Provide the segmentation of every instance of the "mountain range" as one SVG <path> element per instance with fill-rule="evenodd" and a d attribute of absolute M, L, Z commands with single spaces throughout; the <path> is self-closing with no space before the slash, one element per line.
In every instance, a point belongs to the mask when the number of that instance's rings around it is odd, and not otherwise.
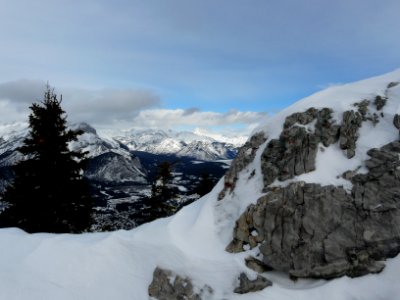
<path fill-rule="evenodd" d="M 158 167 L 162 162 L 166 161 L 171 164 L 173 177 L 173 185 L 179 191 L 177 207 L 198 198 L 195 190 L 200 181 L 201 177 L 207 174 L 211 180 L 216 181 L 222 176 L 229 164 L 236 154 L 238 147 L 209 137 L 188 132 L 179 132 L 155 130 L 137 131 L 129 131 L 122 135 L 111 137 L 99 133 L 87 123 L 71 124 L 71 129 L 83 132 L 76 141 L 70 142 L 70 149 L 86 152 L 87 161 L 84 170 L 84 177 L 88 179 L 91 184 L 93 194 L 96 199 L 96 231 L 102 228 L 113 229 L 123 228 L 129 229 L 144 221 L 139 213 L 146 204 L 151 193 L 151 187 L 157 175 Z M 23 140 L 28 133 L 27 124 L 17 123 L 0 126 L 0 191 L 4 190 L 7 185 L 12 181 L 12 166 L 23 157 L 16 149 L 22 145 Z"/>
<path fill-rule="evenodd" d="M 0 258 L 0 291 L 4 299 L 168 299 L 215 300 L 296 299 L 355 300 L 397 299 L 400 292 L 400 144 L 400 70 L 385 75 L 350 84 L 332 87 L 299 101 L 276 115 L 260 127 L 240 149 L 225 175 L 208 194 L 191 204 L 184 207 L 175 215 L 142 225 L 132 230 L 75 235 L 29 234 L 14 228 L 0 230 L 0 244 L 2 251 Z"/>
<path fill-rule="evenodd" d="M 245 138 L 241 137 L 233 137 L 231 143 L 224 141 L 217 140 L 208 136 L 187 131 L 177 132 L 170 130 L 150 130 L 130 131 L 126 131 L 125 134 L 114 137 L 114 139 L 127 146 L 130 150 L 146 152 L 156 154 L 173 154 L 179 157 L 190 157 L 205 161 L 210 161 L 232 159 L 235 157 L 238 148 L 245 142 Z"/>

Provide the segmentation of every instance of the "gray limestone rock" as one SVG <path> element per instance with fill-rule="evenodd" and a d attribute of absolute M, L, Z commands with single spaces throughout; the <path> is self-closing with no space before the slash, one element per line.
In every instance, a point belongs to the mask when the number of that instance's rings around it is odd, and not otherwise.
<path fill-rule="evenodd" d="M 374 102 L 374 106 L 375 105 L 377 110 L 379 111 L 386 105 L 387 99 L 387 98 L 377 95 L 375 98 Z M 389 85 L 388 88 L 390 88 Z"/>
<path fill-rule="evenodd" d="M 367 153 L 371 158 L 365 162 L 369 172 L 365 174 L 348 173 L 347 177 L 353 184 L 352 192 L 348 192 L 341 187 L 299 182 L 292 183 L 285 187 L 267 188 L 265 195 L 258 200 L 256 204 L 250 205 L 237 221 L 234 231 L 234 238 L 226 250 L 232 252 L 241 252 L 246 244 L 252 249 L 258 246 L 263 259 L 253 270 L 260 266 L 286 272 L 295 277 L 333 278 L 344 275 L 355 277 L 370 273 L 380 272 L 385 265 L 379 261 L 397 255 L 400 251 L 400 180 L 400 142 L 396 141 L 377 149 L 371 149 Z M 353 121 L 356 113 L 350 112 Z M 254 260 L 250 263 L 254 267 Z"/>
<path fill-rule="evenodd" d="M 370 101 L 368 100 L 364 100 L 358 103 L 354 103 L 354 106 L 358 108 L 358 111 L 362 117 L 362 120 L 365 121 L 367 116 L 368 111 L 368 107 L 370 103 Z"/>
<path fill-rule="evenodd" d="M 182 278 L 181 276 L 174 274 L 170 271 L 162 269 L 157 267 L 153 274 L 153 279 L 148 289 L 149 296 L 159 300 L 200 300 L 213 292 L 211 288 L 207 286 L 200 290 L 200 293 L 195 293 L 192 282 L 189 278 Z"/>
<path fill-rule="evenodd" d="M 356 143 L 358 136 L 358 131 L 361 126 L 363 119 L 362 113 L 351 110 L 343 112 L 343 121 L 340 130 L 339 144 L 342 150 L 346 150 L 347 158 L 351 158 L 355 155 Z"/>
<path fill-rule="evenodd" d="M 317 117 L 318 111 L 318 110 L 312 107 L 307 110 L 308 111 L 295 113 L 287 117 L 284 124 L 284 129 L 289 128 L 296 124 L 296 123 L 300 125 L 306 125 L 310 123 Z"/>
<path fill-rule="evenodd" d="M 259 275 L 258 275 L 256 279 L 252 280 L 249 279 L 245 273 L 241 273 L 239 277 L 239 286 L 234 289 L 234 292 L 240 294 L 244 294 L 246 293 L 259 291 L 269 286 L 272 286 L 272 282 L 265 278 Z"/>
<path fill-rule="evenodd" d="M 387 89 L 393 88 L 394 87 L 400 84 L 400 82 L 390 82 L 387 87 Z"/>
<path fill-rule="evenodd" d="M 254 271 L 258 273 L 262 273 L 273 270 L 267 266 L 261 261 L 260 260 L 250 256 L 251 257 L 246 258 L 245 261 L 246 266 Z"/>
<path fill-rule="evenodd" d="M 218 198 L 219 200 L 223 199 L 227 192 L 233 190 L 239 173 L 241 171 L 253 161 L 256 153 L 261 144 L 263 144 L 266 140 L 264 133 L 260 132 L 251 137 L 250 140 L 245 143 L 240 149 L 236 157 L 233 161 L 230 168 L 225 175 L 224 180 L 224 188 L 220 193 Z"/>
<path fill-rule="evenodd" d="M 293 114 L 287 117 L 284 124 L 284 128 L 279 138 L 270 140 L 262 155 L 261 161 L 264 178 L 264 185 L 267 186 L 276 180 L 285 180 L 315 170 L 315 161 L 319 143 L 322 142 L 325 147 L 338 141 L 340 126 L 335 124 L 331 117 L 332 110 L 328 108 L 319 109 L 311 108 L 304 112 Z"/>

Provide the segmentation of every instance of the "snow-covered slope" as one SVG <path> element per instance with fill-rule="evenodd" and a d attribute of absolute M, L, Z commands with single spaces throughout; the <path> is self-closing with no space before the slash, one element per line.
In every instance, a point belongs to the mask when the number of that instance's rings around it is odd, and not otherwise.
<path fill-rule="evenodd" d="M 115 139 L 128 146 L 130 150 L 142 151 L 157 154 L 173 154 L 179 156 L 185 156 L 192 157 L 197 159 L 210 161 L 222 159 L 232 159 L 235 157 L 237 150 L 243 143 L 244 138 L 220 138 L 224 141 L 217 140 L 218 136 L 212 137 L 201 134 L 183 131 L 183 132 L 156 130 L 149 130 L 139 131 L 131 130 L 122 135 L 115 137 Z"/>
<path fill-rule="evenodd" d="M 373 99 L 378 95 L 387 97 L 387 103 L 379 113 L 379 123 L 363 122 L 360 129 L 354 156 L 348 158 L 338 144 L 318 148 L 315 171 L 304 173 L 295 179 L 339 186 L 344 182 L 336 177 L 345 170 L 352 169 L 355 165 L 356 172 L 362 173 L 366 171 L 364 161 L 367 149 L 379 147 L 398 139 L 398 131 L 393 125 L 394 114 L 400 112 L 400 86 L 392 83 L 400 81 L 400 71 L 352 84 L 331 88 L 301 101 L 279 114 L 259 128 L 267 138 L 257 145 L 248 145 L 232 165 L 230 174 L 236 174 L 234 183 L 223 178 L 210 193 L 191 205 L 180 210 L 175 216 L 143 225 L 133 230 L 107 233 L 73 235 L 27 234 L 15 229 L 0 229 L 0 298 L 5 299 L 145 299 L 149 299 L 148 288 L 153 279 L 153 272 L 157 266 L 171 271 L 180 278 L 189 278 L 194 287 L 193 291 L 207 299 L 289 299 L 308 300 L 312 299 L 341 300 L 359 299 L 368 300 L 385 299 L 397 299 L 400 292 L 400 257 L 386 260 L 386 267 L 381 273 L 354 278 L 343 277 L 331 280 L 300 279 L 293 282 L 283 273 L 269 271 L 261 274 L 273 282 L 273 286 L 260 291 L 241 295 L 232 291 L 239 285 L 238 274 L 244 272 L 251 279 L 255 279 L 257 274 L 245 266 L 245 258 L 258 252 L 258 247 L 239 253 L 228 253 L 225 249 L 232 239 L 236 221 L 250 204 L 254 204 L 262 196 L 266 194 L 262 172 L 262 156 L 271 139 L 278 138 L 282 130 L 286 117 L 295 112 L 304 112 L 311 107 L 321 108 L 330 106 L 334 111 L 333 117 L 339 122 L 343 112 L 354 108 L 353 104 L 364 99 Z M 277 187 L 289 183 L 278 180 L 272 184 Z M 163 284 L 178 284 L 177 280 L 171 279 Z"/>
<path fill-rule="evenodd" d="M 7 124 L 0 126 L 0 166 L 9 166 L 14 164 L 21 159 L 21 155 L 14 150 L 22 145 L 22 142 L 26 135 L 28 131 L 27 124 L 23 123 L 15 123 L 13 124 Z"/>

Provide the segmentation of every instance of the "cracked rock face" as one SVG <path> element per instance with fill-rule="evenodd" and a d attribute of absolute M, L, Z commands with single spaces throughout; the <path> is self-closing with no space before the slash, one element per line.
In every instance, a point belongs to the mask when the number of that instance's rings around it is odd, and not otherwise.
<path fill-rule="evenodd" d="M 285 187 L 273 188 L 254 205 L 250 205 L 237 222 L 234 232 L 234 239 L 226 249 L 231 252 L 239 252 L 248 247 L 253 248 L 259 245 L 263 259 L 258 265 L 262 264 L 267 268 L 287 272 L 294 277 L 332 278 L 345 275 L 354 277 L 381 271 L 384 266 L 379 260 L 397 255 L 400 250 L 400 169 L 400 143 L 395 141 L 379 149 L 371 149 L 367 153 L 371 158 L 365 162 L 369 173 L 351 176 L 353 188 L 350 194 L 341 187 L 320 185 L 311 183 L 295 182 Z"/>

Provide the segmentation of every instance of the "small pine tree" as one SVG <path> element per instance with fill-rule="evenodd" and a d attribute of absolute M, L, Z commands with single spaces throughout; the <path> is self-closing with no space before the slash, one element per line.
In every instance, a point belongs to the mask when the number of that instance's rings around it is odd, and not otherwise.
<path fill-rule="evenodd" d="M 33 104 L 30 108 L 32 112 L 29 117 L 29 125 L 30 131 L 18 151 L 24 155 L 24 159 L 17 164 L 14 168 L 15 177 L 13 182 L 6 190 L 3 196 L 3 201 L 9 202 L 10 208 L 0 215 L 0 226 L 5 227 L 18 227 L 28 232 L 52 232 L 56 233 L 69 232 L 81 232 L 87 230 L 91 223 L 91 215 L 93 202 L 89 194 L 89 187 L 82 177 L 82 168 L 84 153 L 69 150 L 68 143 L 76 139 L 80 132 L 75 132 L 67 129 L 65 112 L 61 107 L 62 97 L 59 101 L 57 96 L 48 85 L 42 102 Z"/>
<path fill-rule="evenodd" d="M 176 195 L 175 189 L 169 185 L 172 181 L 171 164 L 165 161 L 161 163 L 158 167 L 158 173 L 155 181 L 152 186 L 152 194 L 149 202 L 151 211 L 151 215 L 155 218 L 164 217 L 170 215 L 175 212 L 175 208 L 168 202 L 173 199 Z"/>
<path fill-rule="evenodd" d="M 213 188 L 215 184 L 215 180 L 212 179 L 208 173 L 203 173 L 201 176 L 200 181 L 198 185 L 195 189 L 195 193 L 196 193 L 201 196 L 203 196 L 209 193 Z"/>

